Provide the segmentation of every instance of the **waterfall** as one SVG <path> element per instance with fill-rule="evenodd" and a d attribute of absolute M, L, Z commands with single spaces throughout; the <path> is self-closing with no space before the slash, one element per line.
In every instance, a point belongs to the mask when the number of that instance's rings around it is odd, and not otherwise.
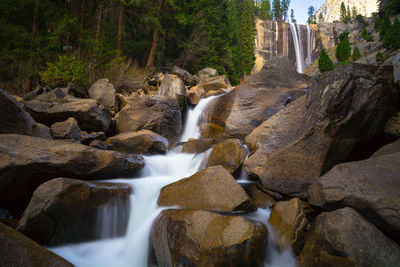
<path fill-rule="evenodd" d="M 294 23 L 290 23 L 291 30 L 292 34 L 293 42 L 295 47 L 296 61 L 297 68 L 297 72 L 302 73 L 304 68 L 303 69 L 302 58 L 302 54 L 300 50 L 299 39 L 298 39 L 296 27 Z"/>
<path fill-rule="evenodd" d="M 108 182 L 129 184 L 133 190 L 130 201 L 130 212 L 126 234 L 121 238 L 103 239 L 84 243 L 68 245 L 49 249 L 78 267 L 146 267 L 148 263 L 149 237 L 153 221 L 163 209 L 158 207 L 157 200 L 162 187 L 194 174 L 201 169 L 203 159 L 207 157 L 209 151 L 197 155 L 180 153 L 179 149 L 175 149 L 164 155 L 145 156 L 145 166 L 141 173 L 140 178 L 130 179 L 109 180 Z M 187 118 L 181 140 L 185 141 L 189 138 L 199 138 L 200 134 L 198 123 L 207 105 L 217 97 L 211 97 L 201 100 L 197 106 L 188 112 Z M 271 233 L 269 239 L 268 255 L 265 266 L 285 266 L 289 267 L 296 266 L 290 264 L 295 259 L 290 252 L 279 252 L 273 244 Z M 115 220 L 122 215 L 113 209 L 101 214 L 99 224 L 104 228 L 110 227 L 112 229 L 102 229 L 102 233 L 116 232 L 115 227 L 119 225 Z M 262 219 L 265 225 L 269 216 L 265 216 L 265 211 L 261 210 L 246 216 L 260 217 L 259 213 L 263 214 Z M 105 216 L 112 216 L 109 223 L 104 222 Z M 286 259 L 288 254 L 290 260 Z M 118 211 L 124 212 L 124 209 Z"/>
<path fill-rule="evenodd" d="M 312 48 L 311 47 L 311 29 L 309 25 L 308 24 L 306 25 L 307 29 L 307 49 L 306 66 L 307 68 L 311 66 L 312 65 L 311 52 Z"/>
<path fill-rule="evenodd" d="M 306 69 L 306 64 L 304 58 L 304 53 L 303 42 L 301 26 L 300 24 L 297 24 L 297 33 L 299 45 L 300 57 L 302 69 L 301 73 L 302 72 Z"/>

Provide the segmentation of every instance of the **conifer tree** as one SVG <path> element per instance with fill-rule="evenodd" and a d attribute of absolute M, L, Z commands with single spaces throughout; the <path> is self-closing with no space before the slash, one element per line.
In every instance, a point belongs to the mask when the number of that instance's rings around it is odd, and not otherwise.
<path fill-rule="evenodd" d="M 313 6 L 310 6 L 308 9 L 308 22 L 309 24 L 313 23 L 314 13 L 315 10 Z"/>
<path fill-rule="evenodd" d="M 346 20 L 347 14 L 347 10 L 345 5 L 344 2 L 341 2 L 340 11 L 340 21 L 342 21 L 342 22 Z"/>
<path fill-rule="evenodd" d="M 252 68 L 254 63 L 254 42 L 255 38 L 254 33 L 254 29 L 251 8 L 252 10 L 252 6 L 251 0 L 244 0 L 243 3 L 240 32 L 240 37 L 241 59 L 241 65 L 242 63 L 241 69 L 242 73 L 250 74 Z"/>
<path fill-rule="evenodd" d="M 348 38 L 344 38 L 338 45 L 337 49 L 336 50 L 336 57 L 340 62 L 344 62 L 350 58 L 351 53 L 351 49 L 350 44 Z"/>
<path fill-rule="evenodd" d="M 361 58 L 361 53 L 359 48 L 357 47 L 359 46 L 355 46 L 353 50 L 352 59 L 354 61 L 356 61 Z"/>
<path fill-rule="evenodd" d="M 282 21 L 282 9 L 280 0 L 273 0 L 272 4 L 272 8 L 273 18 L 277 21 Z"/>
<path fill-rule="evenodd" d="M 332 61 L 323 49 L 322 52 L 318 60 L 318 66 L 321 73 L 335 69 Z"/>
<path fill-rule="evenodd" d="M 261 2 L 260 9 L 259 13 L 260 11 L 259 17 L 262 19 L 266 20 L 270 20 L 271 18 L 271 9 L 270 2 L 267 0 L 262 0 Z"/>
<path fill-rule="evenodd" d="M 297 22 L 294 15 L 294 11 L 295 10 L 291 9 L 291 22 L 296 24 Z"/>
<path fill-rule="evenodd" d="M 282 14 L 283 18 L 284 21 L 288 21 L 288 11 L 290 3 L 290 0 L 282 0 L 281 5 Z"/>

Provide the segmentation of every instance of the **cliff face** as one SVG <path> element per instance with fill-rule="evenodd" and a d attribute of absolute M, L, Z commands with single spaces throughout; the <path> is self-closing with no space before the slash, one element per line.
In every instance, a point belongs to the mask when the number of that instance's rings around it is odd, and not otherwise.
<path fill-rule="evenodd" d="M 332 22 L 340 20 L 340 7 L 342 2 L 352 11 L 354 6 L 357 11 L 357 13 L 367 17 L 373 16 L 371 14 L 378 11 L 378 5 L 377 0 L 341 0 L 343 1 L 337 0 L 326 0 L 325 4 L 320 7 L 316 13 L 316 17 L 319 23 L 319 17 L 321 13 L 324 19 L 324 22 Z"/>
<path fill-rule="evenodd" d="M 309 66 L 310 66 L 313 60 L 312 55 L 316 47 L 316 38 L 317 28 L 313 25 L 297 25 L 288 23 L 266 20 L 256 19 L 256 32 L 255 53 L 256 59 L 252 74 L 258 73 L 261 70 L 265 63 L 273 57 L 278 55 L 287 56 L 292 63 L 297 67 L 298 72 L 301 72 Z"/>

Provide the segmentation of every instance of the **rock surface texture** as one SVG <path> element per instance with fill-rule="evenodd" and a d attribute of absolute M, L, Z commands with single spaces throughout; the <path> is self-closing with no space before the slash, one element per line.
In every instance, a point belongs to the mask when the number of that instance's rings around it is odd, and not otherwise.
<path fill-rule="evenodd" d="M 339 67 L 331 72 L 323 74 L 309 89 L 306 96 L 299 99 L 290 104 L 277 114 L 266 121 L 246 137 L 246 143 L 252 153 L 250 157 L 245 161 L 245 168 L 248 174 L 259 178 L 265 188 L 292 196 L 305 196 L 307 189 L 315 180 L 337 164 L 346 161 L 361 142 L 368 147 L 368 142 L 378 135 L 383 133 L 386 122 L 395 112 L 397 103 L 397 91 L 393 83 L 392 67 L 378 67 L 356 64 Z"/>
<path fill-rule="evenodd" d="M 210 212 L 195 210 L 168 210 L 162 212 L 153 224 L 150 237 L 151 242 L 154 249 L 158 264 L 162 266 L 210 266 L 254 266 L 259 267 L 264 266 L 263 262 L 265 256 L 267 243 L 266 240 L 267 234 L 266 227 L 260 223 L 255 223 L 247 220 L 239 216 L 225 216 Z"/>
<path fill-rule="evenodd" d="M 97 100 L 100 104 L 112 109 L 115 107 L 116 99 L 116 91 L 113 85 L 109 81 L 109 80 L 104 78 L 104 79 L 97 80 L 91 87 L 89 90 L 89 94 L 92 99 Z"/>
<path fill-rule="evenodd" d="M 158 90 L 158 95 L 164 96 L 168 96 L 176 99 L 182 109 L 186 108 L 187 103 L 186 102 L 186 88 L 184 82 L 178 77 L 176 75 L 166 74 L 164 77 Z"/>
<path fill-rule="evenodd" d="M 73 179 L 61 178 L 56 178 L 39 186 L 35 191 L 29 204 L 22 216 L 17 229 L 24 234 L 42 245 L 51 246 L 87 241 L 102 237 L 107 238 L 125 235 L 126 228 L 121 227 L 109 236 L 101 236 L 101 225 L 97 226 L 101 221 L 101 212 L 107 208 L 120 203 L 121 222 L 118 222 L 112 218 L 103 218 L 116 224 L 127 225 L 129 216 L 129 204 L 131 189 L 128 185 L 107 183 L 87 182 Z"/>
<path fill-rule="evenodd" d="M 127 177 L 131 177 L 144 166 L 144 161 L 142 157 L 133 155 L 126 155 L 111 151 L 98 150 L 91 147 L 59 140 L 48 140 L 39 138 L 20 135 L 0 135 L 0 206 L 8 209 L 16 214 L 20 214 L 27 205 L 34 190 L 42 183 L 57 177 L 71 177 L 89 180 Z"/>

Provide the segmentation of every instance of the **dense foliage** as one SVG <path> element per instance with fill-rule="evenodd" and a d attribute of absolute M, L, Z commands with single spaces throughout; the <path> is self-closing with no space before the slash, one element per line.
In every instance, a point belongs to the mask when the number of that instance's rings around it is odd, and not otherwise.
<path fill-rule="evenodd" d="M 380 40 L 383 42 L 383 46 L 386 48 L 400 49 L 400 23 L 399 19 L 396 18 L 392 24 L 389 17 L 386 17 L 382 19 L 378 17 L 375 21 L 375 27 L 379 32 L 380 36 Z"/>
<path fill-rule="evenodd" d="M 379 4 L 379 13 L 380 17 L 391 16 L 392 16 L 396 15 L 400 13 L 400 1 L 398 0 L 378 0 Z"/>
<path fill-rule="evenodd" d="M 334 65 L 332 61 L 324 50 L 323 50 L 318 60 L 318 66 L 321 73 L 332 70 L 334 69 Z"/>
<path fill-rule="evenodd" d="M 347 37 L 343 39 L 342 40 L 338 45 L 336 49 L 336 57 L 340 62 L 344 62 L 348 60 L 350 58 L 351 54 L 351 49 L 349 41 Z"/>
<path fill-rule="evenodd" d="M 362 33 L 362 35 L 363 39 L 369 42 L 373 41 L 373 36 L 369 34 L 368 33 L 367 29 L 365 27 Z"/>
<path fill-rule="evenodd" d="M 355 46 L 353 50 L 352 56 L 352 60 L 355 61 L 356 61 L 362 57 L 360 56 L 362 56 L 359 48 L 357 47 L 359 46 Z"/>
<path fill-rule="evenodd" d="M 265 0 L 257 2 L 250 0 L 200 0 L 196 1 L 172 0 L 67 0 L 61 1 L 43 0 L 2 0 L 0 4 L 0 86 L 29 89 L 40 80 L 39 72 L 48 73 L 52 68 L 50 64 L 58 64 L 59 56 L 74 57 L 74 62 L 80 66 L 86 66 L 90 82 L 104 75 L 112 62 L 119 58 L 136 62 L 141 66 L 169 67 L 175 64 L 194 73 L 207 66 L 215 68 L 222 74 L 227 74 L 232 83 L 237 83 L 241 74 L 250 70 L 253 63 L 247 51 L 254 41 L 254 31 L 253 18 L 262 10 L 268 19 L 271 14 L 267 11 L 269 2 Z M 244 28 L 247 33 L 241 33 Z M 47 81 L 45 77 L 42 81 Z"/>

